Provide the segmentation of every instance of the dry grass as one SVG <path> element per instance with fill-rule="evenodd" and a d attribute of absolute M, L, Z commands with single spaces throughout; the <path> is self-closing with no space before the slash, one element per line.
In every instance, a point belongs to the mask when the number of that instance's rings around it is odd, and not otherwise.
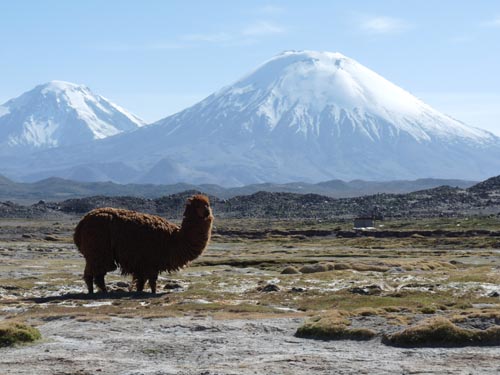
<path fill-rule="evenodd" d="M 376 332 L 367 328 L 351 328 L 349 319 L 348 318 L 349 314 L 346 312 L 335 310 L 327 313 L 319 317 L 312 318 L 303 325 L 298 328 L 295 335 L 298 337 L 325 340 L 341 340 L 345 339 L 354 340 L 371 340 L 376 334 Z"/>
<path fill-rule="evenodd" d="M 454 324 L 449 320 L 443 317 L 433 317 L 418 324 L 418 325 L 404 329 L 394 334 L 384 336 L 383 342 L 388 345 L 408 347 L 423 347 L 427 346 L 436 347 L 448 347 L 492 345 L 500 345 L 500 326 L 494 326 L 485 330 L 461 328 Z"/>
<path fill-rule="evenodd" d="M 281 274 L 299 274 L 300 272 L 296 267 L 292 266 L 287 266 L 289 267 L 285 267 L 281 272 Z"/>
<path fill-rule="evenodd" d="M 353 313 L 354 315 L 365 316 L 370 316 L 381 315 L 386 311 L 380 310 L 382 309 L 377 309 L 369 307 L 364 307 L 354 310 Z"/>
<path fill-rule="evenodd" d="M 0 224 L 0 307 L 4 318 L 38 319 L 42 320 L 69 317 L 85 320 L 114 316 L 147 318 L 184 315 L 233 317 L 306 316 L 321 315 L 315 320 L 311 320 L 298 330 L 298 335 L 331 339 L 366 339 L 374 336 L 376 331 L 358 327 L 358 321 L 386 321 L 389 327 L 414 325 L 416 316 L 444 314 L 453 322 L 494 314 L 493 310 L 472 309 L 472 304 L 497 303 L 499 298 L 489 297 L 480 285 L 489 283 L 489 288 L 500 283 L 500 260 L 493 248 L 480 249 L 467 247 L 473 242 L 482 246 L 495 239 L 482 237 L 467 239 L 439 238 L 351 238 L 315 237 L 298 239 L 291 236 L 279 236 L 257 239 L 233 238 L 216 236 L 205 254 L 186 269 L 171 275 L 163 274 L 159 284 L 160 293 L 155 296 L 114 291 L 106 296 L 97 295 L 92 297 L 78 296 L 85 286 L 81 278 L 84 262 L 74 247 L 68 243 L 42 241 L 44 232 L 55 232 L 42 222 L 22 226 L 13 238 L 6 240 Z M 226 222 L 217 226 L 232 225 L 242 230 L 277 229 L 326 229 L 333 223 L 297 222 L 279 222 L 263 223 L 256 220 Z M 355 294 L 354 287 L 365 289 L 372 285 L 381 285 L 378 294 Z M 117 273 L 106 276 L 108 284 L 116 286 L 118 281 L 131 281 Z M 259 292 L 258 288 L 270 283 L 277 285 L 279 290 L 272 293 Z M 170 278 L 183 287 L 173 290 L 161 289 Z M 25 241 L 19 239 L 27 226 L 35 236 Z M 312 269 L 313 273 L 299 273 L 301 267 Z M 285 268 L 297 274 L 281 274 Z M 414 225 L 424 227 L 429 224 L 421 222 Z M 67 230 L 56 235 L 65 238 Z M 353 327 L 349 320 L 357 319 Z"/>
<path fill-rule="evenodd" d="M 313 264 L 311 265 L 305 265 L 302 267 L 301 267 L 299 271 L 302 273 L 310 273 L 325 272 L 330 270 L 334 268 L 329 269 L 328 265 L 322 264 Z"/>
<path fill-rule="evenodd" d="M 31 326 L 24 323 L 13 321 L 9 321 L 5 322 L 0 322 L 0 347 L 5 347 L 29 343 L 41 339 L 41 335 L 37 328 Z"/>

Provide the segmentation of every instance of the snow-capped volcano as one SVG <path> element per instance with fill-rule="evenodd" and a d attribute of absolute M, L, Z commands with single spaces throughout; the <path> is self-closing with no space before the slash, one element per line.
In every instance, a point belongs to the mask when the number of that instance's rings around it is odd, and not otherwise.
<path fill-rule="evenodd" d="M 185 132 L 190 128 L 200 129 L 200 119 L 203 128 L 208 127 L 213 131 L 253 133 L 262 131 L 271 133 L 285 131 L 304 138 L 314 138 L 327 135 L 343 136 L 354 133 L 375 142 L 399 136 L 408 136 L 419 142 L 440 139 L 459 139 L 474 142 L 490 142 L 497 138 L 490 133 L 468 126 L 435 110 L 412 95 L 354 60 L 339 53 L 306 51 L 289 51 L 276 56 L 234 84 L 221 90 L 198 104 L 178 114 L 167 118 L 158 123 L 174 128 L 172 134 Z M 182 122 L 189 116 L 200 117 L 189 126 L 190 120 L 180 128 L 172 124 L 177 121 Z"/>
<path fill-rule="evenodd" d="M 330 120 L 327 130 L 348 130 L 333 126 L 347 119 L 360 126 L 365 135 L 375 140 L 382 138 L 380 120 L 393 124 L 395 132 L 404 132 L 419 141 L 429 141 L 438 137 L 460 137 L 478 140 L 491 137 L 486 132 L 467 126 L 440 113 L 399 87 L 354 60 L 339 53 L 307 51 L 287 51 L 273 58 L 239 81 L 215 94 L 212 100 L 223 112 L 234 110 L 254 112 L 267 127 L 271 131 L 280 126 L 290 127 L 304 135 L 318 136 L 322 117 L 327 116 Z"/>
<path fill-rule="evenodd" d="M 123 182 L 139 182 L 170 183 L 176 182 L 215 183 L 228 186 L 262 182 L 321 181 L 336 179 L 394 180 L 432 177 L 479 180 L 500 172 L 500 138 L 486 131 L 471 127 L 443 114 L 359 63 L 339 53 L 304 51 L 290 51 L 279 54 L 233 84 L 222 89 L 193 106 L 149 126 L 94 142 L 80 147 L 62 148 L 36 155 L 36 160 L 30 160 L 29 167 L 36 170 L 38 178 L 53 175 L 65 177 L 69 174 L 83 175 L 81 168 L 92 171 L 92 176 Z"/>
<path fill-rule="evenodd" d="M 134 130 L 145 124 L 142 120 L 104 98 L 95 94 L 85 86 L 61 81 L 53 81 L 40 85 L 16 98 L 10 100 L 0 107 L 0 147 L 4 153 L 13 150 L 18 150 L 30 151 L 82 143 Z"/>
<path fill-rule="evenodd" d="M 122 139 L 111 140 L 118 147 L 133 137 L 176 164 L 204 174 L 194 182 L 209 180 L 223 184 L 237 184 L 257 182 L 318 181 L 338 178 L 348 180 L 360 178 L 380 180 L 399 178 L 437 177 L 444 178 L 480 178 L 497 173 L 500 169 L 500 139 L 489 132 L 468 126 L 437 111 L 412 95 L 354 60 L 339 53 L 304 51 L 289 51 L 276 56 L 233 84 L 224 88 L 192 107 Z M 177 176 L 184 181 L 189 175 Z"/>

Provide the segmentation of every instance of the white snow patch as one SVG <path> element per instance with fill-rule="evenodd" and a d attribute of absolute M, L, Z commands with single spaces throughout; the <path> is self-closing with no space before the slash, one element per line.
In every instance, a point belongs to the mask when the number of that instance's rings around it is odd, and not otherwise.
<path fill-rule="evenodd" d="M 94 307 L 107 306 L 112 304 L 112 302 L 110 301 L 95 301 L 90 303 L 82 304 L 83 307 Z"/>
<path fill-rule="evenodd" d="M 340 119 L 340 113 L 355 121 L 360 131 L 366 133 L 369 138 L 380 138 L 370 119 L 375 116 L 394 125 L 419 141 L 428 141 L 437 137 L 446 139 L 463 138 L 477 141 L 490 140 L 491 136 L 488 132 L 468 126 L 440 113 L 406 91 L 355 61 L 339 53 L 307 51 L 284 53 L 268 61 L 255 71 L 234 84 L 218 92 L 212 100 L 219 105 L 220 109 L 234 107 L 238 108 L 255 107 L 257 114 L 266 118 L 268 126 L 272 129 L 289 113 L 293 114 L 288 123 L 295 126 L 298 132 L 319 134 L 317 127 L 318 119 L 324 110 L 331 111 L 335 119 Z"/>
<path fill-rule="evenodd" d="M 15 99 L 8 101 L 5 105 L 0 107 L 0 128 L 2 124 L 2 120 L 10 118 L 9 114 L 13 115 L 19 123 L 19 127 L 6 136 L 7 144 L 14 147 L 24 146 L 41 149 L 48 148 L 106 138 L 127 131 L 134 130 L 145 125 L 141 119 L 101 96 L 94 94 L 85 86 L 62 81 L 52 81 L 46 84 L 41 85 Z"/>
<path fill-rule="evenodd" d="M 9 108 L 2 106 L 0 106 L 0 117 L 1 117 L 10 113 L 10 112 Z"/>

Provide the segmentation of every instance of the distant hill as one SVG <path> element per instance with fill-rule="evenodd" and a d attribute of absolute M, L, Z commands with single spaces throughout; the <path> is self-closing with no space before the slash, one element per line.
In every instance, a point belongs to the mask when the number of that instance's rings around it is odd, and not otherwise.
<path fill-rule="evenodd" d="M 297 218 L 326 219 L 350 219 L 359 215 L 373 215 L 379 218 L 401 218 L 446 217 L 469 215 L 500 215 L 500 178 L 497 177 L 475 185 L 467 189 L 444 186 L 403 194 L 391 194 L 383 193 L 350 198 L 334 198 L 316 194 L 301 194 L 285 192 L 258 192 L 248 195 L 235 196 L 228 199 L 221 199 L 215 196 L 210 197 L 216 218 L 246 218 L 290 219 Z M 70 199 L 60 202 L 42 202 L 29 206 L 24 206 L 8 202 L 0 203 L 0 217 L 56 217 L 67 214 L 79 216 L 96 207 L 110 206 L 129 209 L 161 215 L 170 218 L 181 218 L 185 200 L 197 191 L 190 190 L 153 199 L 126 196 L 116 197 L 98 196 Z"/>
<path fill-rule="evenodd" d="M 17 183 L 5 177 L 0 175 L 0 200 L 10 200 L 27 203 L 43 200 L 60 201 L 72 198 L 80 198 L 98 195 L 107 196 L 128 196 L 148 198 L 156 198 L 189 190 L 201 191 L 222 199 L 228 199 L 235 196 L 253 194 L 260 191 L 273 192 L 284 192 L 302 194 L 317 194 L 335 198 L 355 197 L 379 193 L 406 193 L 419 190 L 428 189 L 443 185 L 462 188 L 467 188 L 473 185 L 474 181 L 435 179 L 420 179 L 412 181 L 405 180 L 381 182 L 356 180 L 348 182 L 333 180 L 316 184 L 300 183 L 274 184 L 270 183 L 249 185 L 241 187 L 227 188 L 212 184 L 196 185 L 180 183 L 169 185 L 139 184 L 118 184 L 111 182 L 80 182 L 54 177 L 31 183 Z"/>
<path fill-rule="evenodd" d="M 500 176 L 495 176 L 472 186 L 469 190 L 473 192 L 478 193 L 489 194 L 496 191 L 500 192 Z"/>

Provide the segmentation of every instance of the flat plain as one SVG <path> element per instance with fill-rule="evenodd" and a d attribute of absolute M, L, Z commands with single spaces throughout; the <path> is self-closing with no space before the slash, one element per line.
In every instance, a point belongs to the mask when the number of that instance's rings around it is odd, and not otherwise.
<path fill-rule="evenodd" d="M 78 218 L 69 216 L 56 220 L 1 219 L 0 225 L 0 321 L 21 321 L 37 327 L 43 338 L 29 345 L 0 348 L 0 373 L 32 374 L 227 374 L 436 373 L 496 373 L 500 372 L 499 336 L 497 330 L 500 320 L 500 237 L 494 235 L 499 223 L 497 216 L 385 221 L 377 222 L 377 232 L 435 231 L 432 235 L 382 236 L 351 232 L 351 223 L 307 220 L 218 220 L 211 243 L 205 253 L 188 267 L 177 273 L 160 275 L 158 294 L 129 292 L 130 279 L 115 272 L 106 276 L 109 293 L 87 296 L 82 276 L 84 261 L 70 239 Z M 437 342 L 433 324 L 444 321 L 453 334 Z M 431 334 L 415 338 L 415 327 L 431 328 Z M 458 236 L 457 231 L 485 230 L 476 235 Z M 340 233 L 354 233 L 350 236 L 320 233 L 335 228 Z M 410 335 L 410 341 L 400 341 L 401 333 Z"/>

